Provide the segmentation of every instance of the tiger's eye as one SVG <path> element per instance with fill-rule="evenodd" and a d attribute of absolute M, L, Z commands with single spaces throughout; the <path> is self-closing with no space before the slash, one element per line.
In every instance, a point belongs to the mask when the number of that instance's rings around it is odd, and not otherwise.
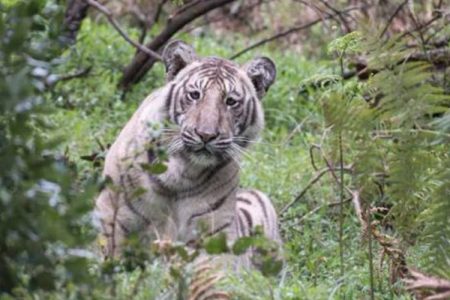
<path fill-rule="evenodd" d="M 234 99 L 230 97 L 229 96 L 226 100 L 226 105 L 231 106 L 233 106 L 237 104 L 237 101 Z"/>
<path fill-rule="evenodd" d="M 197 91 L 193 91 L 189 93 L 189 97 L 193 100 L 198 100 L 200 97 L 200 93 Z"/>

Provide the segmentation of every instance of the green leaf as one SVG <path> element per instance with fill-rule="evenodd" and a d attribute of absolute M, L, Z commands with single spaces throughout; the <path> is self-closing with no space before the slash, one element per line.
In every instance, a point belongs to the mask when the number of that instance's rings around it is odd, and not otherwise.
<path fill-rule="evenodd" d="M 147 189 L 146 189 L 142 187 L 137 187 L 133 192 L 131 197 L 132 199 L 136 199 L 143 195 L 147 192 Z"/>
<path fill-rule="evenodd" d="M 207 238 L 204 243 L 204 248 L 207 252 L 209 254 L 219 254 L 228 252 L 228 247 L 226 241 L 226 234 L 224 233 L 220 233 L 212 237 Z"/>
<path fill-rule="evenodd" d="M 152 174 L 158 175 L 163 173 L 166 172 L 167 168 L 167 167 L 164 163 L 160 162 L 152 164 L 144 163 L 143 163 L 139 165 L 143 168 L 142 169 Z"/>
<path fill-rule="evenodd" d="M 363 38 L 362 32 L 354 31 L 342 37 L 340 37 L 334 40 L 329 44 L 328 48 L 328 52 L 330 53 L 335 52 L 339 53 L 339 56 L 342 56 L 343 52 L 349 54 L 361 51 L 361 42 Z"/>
<path fill-rule="evenodd" d="M 273 276 L 278 275 L 281 270 L 283 266 L 283 262 L 281 260 L 273 259 L 274 258 L 267 256 L 263 261 L 263 263 L 261 268 L 261 272 L 262 272 L 264 276 Z"/>
<path fill-rule="evenodd" d="M 249 247 L 255 244 L 255 239 L 252 237 L 240 237 L 233 245 L 232 250 L 235 255 L 240 255 L 246 252 Z"/>

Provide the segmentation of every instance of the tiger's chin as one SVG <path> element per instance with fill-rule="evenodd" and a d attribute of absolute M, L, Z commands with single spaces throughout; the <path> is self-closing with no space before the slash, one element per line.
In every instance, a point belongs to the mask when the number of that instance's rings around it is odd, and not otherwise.
<path fill-rule="evenodd" d="M 190 162 L 192 164 L 196 166 L 203 167 L 209 167 L 220 164 L 221 163 L 228 160 L 231 160 L 231 158 L 227 158 L 227 156 L 224 156 L 222 153 L 208 150 L 206 148 L 202 148 L 197 150 L 187 149 L 187 158 Z"/>

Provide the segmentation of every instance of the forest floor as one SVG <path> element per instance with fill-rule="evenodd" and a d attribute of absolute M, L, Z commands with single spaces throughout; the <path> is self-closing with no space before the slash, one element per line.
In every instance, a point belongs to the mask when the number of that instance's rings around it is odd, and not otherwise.
<path fill-rule="evenodd" d="M 249 279 L 233 286 L 240 299 L 365 299 L 369 297 L 370 279 L 367 242 L 363 235 L 352 205 L 347 201 L 344 208 L 343 254 L 344 270 L 343 278 L 340 271 L 339 206 L 330 204 L 339 200 L 338 191 L 330 173 L 313 185 L 304 195 L 280 220 L 287 265 L 281 278 L 267 278 L 249 273 Z M 327 130 L 317 93 L 304 93 L 301 88 L 303 83 L 317 76 L 338 74 L 338 67 L 333 57 L 307 57 L 274 48 L 262 47 L 241 57 L 236 61 L 243 63 L 255 55 L 266 55 L 275 60 L 279 77 L 263 101 L 266 119 L 266 126 L 261 140 L 253 146 L 243 160 L 241 186 L 257 188 L 269 195 L 279 212 L 298 195 L 317 174 L 312 165 L 310 151 L 311 145 L 321 145 Z M 87 77 L 74 79 L 57 85 L 55 90 L 58 97 L 53 100 L 57 108 L 51 119 L 65 140 L 61 147 L 86 177 L 100 170 L 80 157 L 103 151 L 99 145 L 105 146 L 113 142 L 115 137 L 147 94 L 164 83 L 164 71 L 162 65 L 157 64 L 146 77 L 124 96 L 116 86 L 121 74 L 121 68 L 128 63 L 135 50 L 122 40 L 109 25 L 95 24 L 85 19 L 76 47 L 67 52 L 60 72 L 65 72 L 86 67 L 93 67 Z M 192 44 L 200 55 L 228 57 L 244 46 L 243 40 L 240 36 L 215 37 L 209 32 L 198 38 L 185 35 L 178 37 Z M 374 274 L 376 299 L 409 299 L 409 295 L 389 283 L 387 266 L 380 263 L 380 249 L 374 244 Z M 133 273 L 123 276 L 118 285 L 123 287 L 124 296 L 138 276 Z M 146 298 L 148 294 L 143 293 L 135 299 Z M 409 259 L 415 259 L 415 253 L 409 253 Z M 261 283 L 268 289 L 261 292 Z M 318 160 L 319 168 L 325 166 Z"/>

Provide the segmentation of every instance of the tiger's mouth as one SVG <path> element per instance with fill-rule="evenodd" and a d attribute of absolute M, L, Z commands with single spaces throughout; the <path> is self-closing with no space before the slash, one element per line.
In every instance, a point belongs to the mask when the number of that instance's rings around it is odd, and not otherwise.
<path fill-rule="evenodd" d="M 216 147 L 213 145 L 206 143 L 204 144 L 188 145 L 184 143 L 183 147 L 188 159 L 195 165 L 206 166 L 216 165 L 217 164 L 231 159 L 227 151 L 228 147 Z"/>
<path fill-rule="evenodd" d="M 208 144 L 205 144 L 201 145 L 201 144 L 193 146 L 191 145 L 186 145 L 185 143 L 184 148 L 193 155 L 195 155 L 205 157 L 207 157 L 222 156 L 223 152 L 224 149 L 218 149 Z"/>
<path fill-rule="evenodd" d="M 218 152 L 213 150 L 208 147 L 204 146 L 200 148 L 193 148 L 186 146 L 185 147 L 187 155 L 187 156 L 191 162 L 195 165 L 204 166 L 208 166 L 215 165 L 222 161 L 224 161 L 225 157 L 224 153 Z"/>

